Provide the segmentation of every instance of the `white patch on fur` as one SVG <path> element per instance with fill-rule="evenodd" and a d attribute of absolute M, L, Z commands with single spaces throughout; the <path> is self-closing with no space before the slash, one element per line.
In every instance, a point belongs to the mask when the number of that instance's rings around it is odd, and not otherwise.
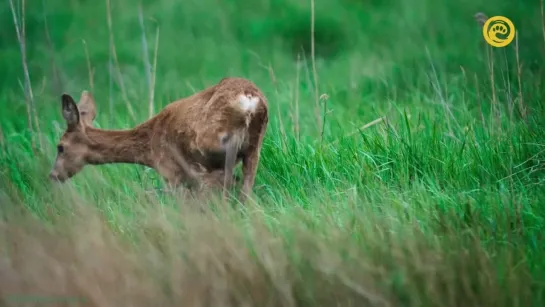
<path fill-rule="evenodd" d="M 254 112 L 260 99 L 257 97 L 242 95 L 240 95 L 239 98 L 240 106 L 243 111 L 245 111 Z"/>

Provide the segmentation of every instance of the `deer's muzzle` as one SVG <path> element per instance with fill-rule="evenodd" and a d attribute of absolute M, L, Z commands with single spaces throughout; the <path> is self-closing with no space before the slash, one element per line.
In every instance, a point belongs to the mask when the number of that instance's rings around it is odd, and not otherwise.
<path fill-rule="evenodd" d="M 51 181 L 63 183 L 66 179 L 66 177 L 61 175 L 57 172 L 55 171 L 51 171 L 49 175 L 49 178 Z"/>

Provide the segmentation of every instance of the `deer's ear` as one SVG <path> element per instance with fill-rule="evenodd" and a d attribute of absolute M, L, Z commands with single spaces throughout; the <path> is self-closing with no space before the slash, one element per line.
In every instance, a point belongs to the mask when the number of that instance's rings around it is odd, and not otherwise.
<path fill-rule="evenodd" d="M 93 97 L 91 93 L 87 91 L 83 91 L 78 105 L 78 108 L 81 121 L 86 125 L 91 126 L 96 116 L 96 104 Z"/>
<path fill-rule="evenodd" d="M 76 130 L 78 126 L 80 119 L 79 112 L 77 107 L 76 104 L 71 96 L 67 94 L 63 94 L 61 98 L 62 102 L 62 113 L 64 118 L 67 123 L 68 127 L 68 130 Z"/>

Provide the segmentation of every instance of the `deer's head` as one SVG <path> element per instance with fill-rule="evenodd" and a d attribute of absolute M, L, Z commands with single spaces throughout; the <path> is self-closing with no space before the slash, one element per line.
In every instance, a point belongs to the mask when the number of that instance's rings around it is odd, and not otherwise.
<path fill-rule="evenodd" d="M 67 127 L 57 146 L 57 156 L 52 170 L 49 175 L 50 179 L 56 181 L 63 182 L 76 174 L 85 166 L 89 150 L 90 140 L 87 136 L 86 131 L 86 127 L 91 127 L 96 114 L 96 106 L 92 96 L 89 92 L 84 91 L 81 96 L 79 103 L 77 105 L 71 96 L 67 94 L 63 94 L 61 98 L 62 104 L 62 111 L 63 117 L 67 123 Z"/>

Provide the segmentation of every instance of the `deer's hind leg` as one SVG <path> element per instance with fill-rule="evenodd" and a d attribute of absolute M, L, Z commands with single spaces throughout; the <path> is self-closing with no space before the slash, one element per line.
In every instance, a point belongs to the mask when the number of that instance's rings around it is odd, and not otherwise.
<path fill-rule="evenodd" d="M 227 196 L 228 190 L 233 186 L 234 176 L 234 169 L 237 162 L 237 158 L 242 142 L 241 138 L 237 134 L 233 134 L 228 137 L 228 139 L 224 141 L 225 154 L 224 175 L 223 194 L 224 200 Z"/>
<path fill-rule="evenodd" d="M 244 153 L 242 161 L 243 183 L 240 199 L 243 200 L 250 195 L 254 184 L 260 157 L 261 149 L 266 129 L 268 118 L 266 114 L 264 116 L 255 118 L 250 124 L 250 141 L 248 147 Z"/>

